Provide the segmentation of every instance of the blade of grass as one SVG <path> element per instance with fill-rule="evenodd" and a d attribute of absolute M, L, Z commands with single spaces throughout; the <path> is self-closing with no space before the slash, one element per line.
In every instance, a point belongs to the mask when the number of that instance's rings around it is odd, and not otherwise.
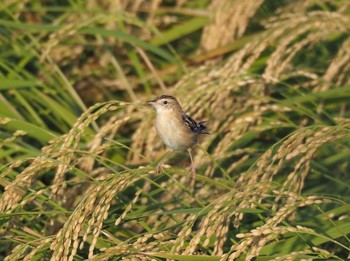
<path fill-rule="evenodd" d="M 10 119 L 8 123 L 5 124 L 7 125 L 3 125 L 3 128 L 7 129 L 13 132 L 19 130 L 25 131 L 26 132 L 28 136 L 35 138 L 39 141 L 45 144 L 55 137 L 54 133 L 42 128 L 28 122 L 23 121 L 14 119 Z"/>
<path fill-rule="evenodd" d="M 171 42 L 177 39 L 181 38 L 198 30 L 205 26 L 207 24 L 209 20 L 208 18 L 200 17 L 196 17 L 188 20 L 178 25 L 174 26 L 170 29 L 164 32 L 162 32 L 157 36 L 150 40 L 150 43 L 155 45 L 158 46 Z"/>
<path fill-rule="evenodd" d="M 176 61 L 173 56 L 164 50 L 154 45 L 141 40 L 138 38 L 129 34 L 120 31 L 116 31 L 106 30 L 107 29 L 92 27 L 94 28 L 85 28 L 80 30 L 79 32 L 83 34 L 90 35 L 95 35 L 114 37 L 119 40 L 139 47 L 149 51 L 161 57 L 167 61 L 171 63 Z"/>

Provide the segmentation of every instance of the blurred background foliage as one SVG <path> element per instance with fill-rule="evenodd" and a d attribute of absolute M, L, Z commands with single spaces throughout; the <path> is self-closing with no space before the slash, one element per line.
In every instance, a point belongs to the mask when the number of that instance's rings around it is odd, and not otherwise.
<path fill-rule="evenodd" d="M 349 258 L 350 142 L 350 2 L 346 0 L 289 0 L 275 1 L 253 0 L 149 0 L 83 1 L 4 0 L 0 4 L 0 223 L 0 258 L 8 260 L 162 260 L 166 259 L 183 260 L 298 260 L 302 259 L 341 260 Z M 154 165 L 166 151 L 152 127 L 154 115 L 143 103 L 163 93 L 175 95 L 186 111 L 197 120 L 206 119 L 212 134 L 203 138 L 195 156 L 199 174 L 194 188 L 188 186 L 187 155 L 178 153 L 160 175 L 154 173 Z"/>

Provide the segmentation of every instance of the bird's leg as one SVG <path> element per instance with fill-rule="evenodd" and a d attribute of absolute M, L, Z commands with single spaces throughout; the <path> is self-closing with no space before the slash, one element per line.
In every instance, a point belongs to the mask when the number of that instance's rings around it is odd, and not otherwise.
<path fill-rule="evenodd" d="M 174 152 L 173 150 L 169 150 L 163 157 L 159 162 L 156 167 L 156 173 L 160 173 L 159 172 L 164 161 Z"/>
<path fill-rule="evenodd" d="M 191 162 L 191 169 L 190 173 L 191 183 L 193 182 L 194 183 L 196 176 L 196 172 L 194 163 L 192 155 L 192 150 L 193 149 L 189 148 L 187 150 L 189 154 Z"/>

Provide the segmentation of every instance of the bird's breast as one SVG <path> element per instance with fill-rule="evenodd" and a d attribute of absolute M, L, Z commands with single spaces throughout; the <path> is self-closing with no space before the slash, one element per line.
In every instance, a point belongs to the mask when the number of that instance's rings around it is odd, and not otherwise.
<path fill-rule="evenodd" d="M 155 126 L 158 134 L 165 144 L 170 148 L 174 150 L 185 150 L 190 147 L 197 142 L 197 135 L 190 130 L 188 128 L 182 121 L 181 116 L 175 117 L 170 113 L 164 112 L 157 115 Z"/>

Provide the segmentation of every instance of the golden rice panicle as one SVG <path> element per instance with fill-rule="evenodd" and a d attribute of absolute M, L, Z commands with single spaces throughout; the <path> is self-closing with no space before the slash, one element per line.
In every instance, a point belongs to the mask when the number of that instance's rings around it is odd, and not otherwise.
<path fill-rule="evenodd" d="M 118 218 L 115 222 L 115 224 L 116 226 L 120 224 L 120 223 L 125 217 L 132 208 L 134 204 L 138 201 L 139 197 L 142 192 L 142 190 L 140 190 L 136 192 L 135 195 L 134 199 L 132 200 L 124 211 Z"/>
<path fill-rule="evenodd" d="M 335 256 L 328 251 L 327 250 L 316 247 L 312 247 L 311 250 L 308 250 L 296 251 L 283 255 L 271 259 L 271 261 L 285 261 L 302 260 L 303 257 L 305 261 L 306 260 L 305 257 L 306 255 L 310 255 L 310 258 L 315 255 L 315 253 L 319 254 L 319 258 L 330 259 L 331 259 Z"/>
<path fill-rule="evenodd" d="M 101 104 L 97 104 L 81 115 L 73 126 L 68 133 L 64 136 L 61 144 L 59 148 L 57 153 L 58 155 L 57 159 L 60 164 L 58 165 L 53 182 L 55 185 L 52 190 L 53 195 L 51 196 L 60 202 L 66 202 L 65 193 L 66 188 L 65 175 L 70 169 L 71 164 L 76 158 L 76 151 L 78 147 L 79 142 L 89 125 L 95 121 L 102 115 L 112 110 L 117 110 L 120 106 L 120 102 L 116 101 L 114 101 Z"/>
<path fill-rule="evenodd" d="M 105 179 L 101 184 L 91 187 L 89 191 L 85 194 L 85 198 L 80 203 L 63 227 L 56 236 L 50 247 L 53 251 L 52 260 L 61 260 L 65 258 L 73 259 L 77 253 L 78 249 L 82 249 L 89 236 L 93 237 L 89 247 L 89 258 L 95 254 L 93 252 L 95 247 L 103 225 L 103 221 L 108 217 L 108 211 L 116 194 L 132 184 L 141 177 L 132 172 L 128 172 L 117 176 L 113 174 L 107 175 Z M 133 204 L 133 203 L 130 204 L 121 216 L 121 220 Z M 140 192 L 137 192 L 133 202 L 137 200 Z"/>
<path fill-rule="evenodd" d="M 215 49 L 225 45 L 232 42 L 232 41 L 241 37 L 245 31 L 249 23 L 251 18 L 256 12 L 260 6 L 263 2 L 263 0 L 250 0 L 242 2 L 237 1 L 223 0 L 213 0 L 209 6 L 209 10 L 212 10 L 212 22 L 204 27 L 201 39 L 201 47 L 206 51 Z"/>
<path fill-rule="evenodd" d="M 221 255 L 224 253 L 224 246 L 226 242 L 230 224 L 233 219 L 235 228 L 239 228 L 239 222 L 243 217 L 241 210 L 242 209 L 254 207 L 254 203 L 258 200 L 262 200 L 262 198 L 270 196 L 265 193 L 261 193 L 261 188 L 269 185 L 267 184 L 254 184 L 256 185 L 246 186 L 244 190 L 235 190 L 225 194 L 217 199 L 212 204 L 213 208 L 201 221 L 197 231 L 193 231 L 193 228 L 187 226 L 183 228 L 179 234 L 181 241 L 177 244 L 177 252 L 188 255 L 189 254 L 195 254 L 198 250 L 199 245 L 208 247 L 210 243 L 214 250 L 214 254 Z M 182 237 L 185 235 L 187 236 L 191 234 L 192 232 L 193 235 L 184 251 L 183 249 L 186 237 Z M 226 203 L 230 201 L 230 205 Z"/>
<path fill-rule="evenodd" d="M 326 71 L 322 77 L 324 81 L 318 86 L 314 89 L 320 91 L 324 91 L 330 89 L 333 84 L 340 86 L 345 86 L 349 83 L 350 79 L 349 75 L 350 67 L 350 37 L 343 42 L 341 47 L 334 58 L 330 63 Z"/>
<path fill-rule="evenodd" d="M 292 58 L 305 47 L 325 38 L 328 35 L 334 32 L 334 31 L 343 32 L 349 29 L 348 22 L 348 17 L 337 14 L 334 14 L 330 12 L 315 12 L 310 13 L 307 17 L 301 13 L 288 18 L 281 22 L 280 21 L 270 24 L 270 28 L 275 28 L 279 30 L 284 27 L 283 38 L 279 38 L 279 43 L 277 48 L 271 56 L 267 63 L 267 67 L 263 76 L 266 79 L 279 79 L 282 72 L 286 72 L 291 65 Z M 307 35 L 303 40 L 297 41 L 293 44 L 293 42 L 297 37 L 307 33 Z M 291 31 L 287 30 L 292 27 L 295 28 Z"/>
<path fill-rule="evenodd" d="M 285 181 L 284 181 L 282 189 L 286 191 L 296 192 L 300 192 L 304 186 L 305 180 L 309 172 L 311 161 L 317 154 L 317 151 L 324 145 L 328 143 L 343 139 L 346 134 L 343 130 L 349 126 L 348 121 L 338 121 L 338 125 L 314 128 L 301 128 L 292 134 L 276 149 L 268 150 L 261 156 L 257 162 L 257 168 L 253 168 L 242 175 L 238 178 L 237 183 L 238 185 L 249 184 L 253 184 L 257 182 L 273 182 L 274 176 L 280 173 L 284 166 L 292 161 L 293 163 L 293 170 L 288 175 Z M 278 201 L 279 197 L 275 199 Z"/>
<path fill-rule="evenodd" d="M 70 164 L 75 158 L 75 152 L 78 142 L 88 125 L 95 120 L 101 115 L 111 110 L 115 110 L 119 104 L 119 102 L 110 102 L 100 108 L 101 105 L 97 105 L 93 107 L 87 112 L 81 116 L 69 133 L 60 137 L 54 139 L 45 147 L 41 150 L 49 157 L 41 156 L 34 159 L 21 173 L 17 175 L 14 181 L 5 186 L 5 192 L 1 195 L 0 204 L 0 211 L 7 211 L 15 208 L 18 206 L 18 202 L 22 199 L 35 176 L 46 170 L 57 168 L 52 188 L 53 196 L 61 195 L 61 197 L 64 201 L 64 193 L 66 186 L 64 174 L 70 169 Z M 13 169 L 18 167 L 25 162 L 21 160 L 11 164 L 5 173 L 9 173 Z M 99 108 L 94 114 L 89 114 L 91 112 L 97 109 L 95 108 Z"/>
<path fill-rule="evenodd" d="M 193 214 L 188 217 L 187 217 L 185 222 L 182 228 L 178 233 L 176 238 L 170 251 L 172 253 L 181 253 L 187 241 L 193 230 L 193 226 L 197 218 L 197 216 Z"/>
<path fill-rule="evenodd" d="M 96 160 L 96 155 L 100 155 L 104 153 L 108 148 L 111 144 L 105 142 L 105 140 L 113 140 L 117 133 L 119 129 L 124 125 L 130 120 L 130 116 L 120 115 L 118 114 L 111 117 L 106 124 L 103 125 L 97 132 L 92 139 L 87 145 L 89 149 L 88 151 L 88 155 L 83 157 L 79 159 L 79 167 L 85 171 L 89 173 L 93 170 L 94 164 Z"/>
<path fill-rule="evenodd" d="M 30 247 L 30 246 L 23 244 L 18 244 L 18 245 L 14 247 L 9 255 L 5 257 L 4 261 L 12 261 L 22 260 L 24 255 L 26 251 L 27 252 Z"/>
<path fill-rule="evenodd" d="M 316 232 L 312 229 L 300 226 L 292 227 L 284 227 L 279 225 L 295 212 L 298 208 L 310 205 L 317 205 L 328 202 L 328 201 L 316 196 L 302 197 L 297 194 L 290 192 L 282 192 L 274 190 L 272 193 L 285 197 L 286 201 L 279 207 L 272 217 L 267 219 L 263 225 L 255 228 L 247 233 L 238 233 L 235 237 L 242 239 L 239 243 L 232 246 L 229 254 L 224 255 L 223 257 L 233 260 L 238 257 L 247 252 L 246 260 L 251 260 L 259 255 L 262 248 L 271 241 L 275 240 L 285 233 L 299 233 L 316 234 Z"/>
<path fill-rule="evenodd" d="M 47 169 L 51 169 L 58 165 L 56 161 L 49 159 L 45 157 L 37 157 L 19 174 L 18 174 L 13 182 L 6 185 L 5 190 L 0 199 L 0 212 L 6 212 L 11 211 L 17 207 L 21 203 L 20 201 L 27 192 L 26 192 L 31 183 L 33 179 L 37 174 L 46 170 Z M 9 170 L 14 169 L 18 164 L 22 164 L 24 161 L 16 161 L 10 165 Z"/>
<path fill-rule="evenodd" d="M 27 135 L 27 132 L 26 132 L 22 130 L 16 130 L 12 135 L 12 136 L 6 138 L 0 141 L 0 149 L 1 149 L 8 144 L 15 142 L 15 140 L 22 137 Z M 0 118 L 0 125 L 4 125 L 10 121 L 9 119 L 4 118 Z"/>
<path fill-rule="evenodd" d="M 272 83 L 279 79 L 282 73 L 291 69 L 287 66 L 291 64 L 292 58 L 304 47 L 309 44 L 316 42 L 337 31 L 338 32 L 346 32 L 349 28 L 349 20 L 348 16 L 336 13 L 324 11 L 315 11 L 306 15 L 302 12 L 291 15 L 285 15 L 266 24 L 267 30 L 263 35 L 251 41 L 243 48 L 231 56 L 227 63 L 221 69 L 233 72 L 244 72 L 252 66 L 252 65 L 271 44 L 271 42 L 276 42 L 278 47 L 269 57 L 267 61 L 267 67 L 263 75 L 264 79 Z M 293 41 L 300 35 L 306 33 L 308 34 L 304 41 Z M 279 64 L 282 64 L 281 68 L 277 68 Z"/>

